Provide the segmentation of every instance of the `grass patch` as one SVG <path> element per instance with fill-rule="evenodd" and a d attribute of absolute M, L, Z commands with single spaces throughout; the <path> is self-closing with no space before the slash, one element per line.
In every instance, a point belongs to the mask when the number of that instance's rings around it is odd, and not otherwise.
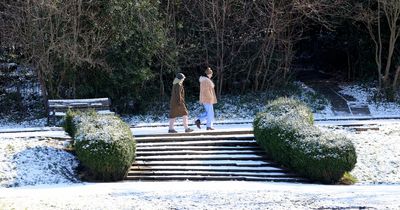
<path fill-rule="evenodd" d="M 349 172 L 345 172 L 343 175 L 343 177 L 339 180 L 338 184 L 347 185 L 352 185 L 358 182 L 357 178 L 350 174 Z"/>

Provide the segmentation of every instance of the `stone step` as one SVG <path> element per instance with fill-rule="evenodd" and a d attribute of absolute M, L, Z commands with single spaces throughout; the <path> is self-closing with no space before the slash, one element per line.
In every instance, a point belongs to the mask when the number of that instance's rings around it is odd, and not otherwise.
<path fill-rule="evenodd" d="M 238 154 L 232 154 L 228 155 L 222 154 L 218 154 L 214 155 L 166 155 L 146 156 L 139 156 L 135 159 L 139 161 L 141 160 L 144 161 L 171 160 L 263 160 L 266 158 L 265 157 L 258 155 L 254 155 L 246 154 L 242 155 Z"/>
<path fill-rule="evenodd" d="M 244 150 L 260 150 L 260 146 L 151 146 L 143 147 L 139 145 L 136 150 L 137 152 L 150 151 L 171 151 L 190 150 L 202 151 L 227 150 L 233 150 L 237 151 Z"/>
<path fill-rule="evenodd" d="M 129 171 L 127 176 L 160 176 L 174 176 L 187 175 L 194 176 L 198 175 L 203 176 L 232 176 L 230 177 L 237 176 L 241 176 L 262 177 L 294 177 L 297 175 L 287 173 L 277 172 L 241 172 L 233 171 L 235 172 L 227 171 L 202 171 L 198 170 L 194 171 L 172 171 L 174 170 L 166 171 L 136 171 L 130 170 L 132 171 Z"/>
<path fill-rule="evenodd" d="M 254 181 L 272 181 L 301 182 L 305 180 L 274 163 L 269 161 L 265 152 L 256 142 L 253 134 L 251 130 L 244 131 L 230 131 L 181 133 L 177 134 L 161 134 L 134 136 L 137 143 L 136 159 L 127 173 L 126 180 L 147 181 L 177 181 L 181 180 L 202 181 L 226 181 L 231 180 Z"/>
<path fill-rule="evenodd" d="M 375 130 L 379 130 L 379 127 L 354 127 L 356 128 L 351 128 L 354 130 L 358 132 L 364 131 Z"/>
<path fill-rule="evenodd" d="M 354 123 L 355 124 L 350 124 L 338 125 L 338 126 L 350 129 L 358 132 L 372 130 L 379 130 L 379 126 L 377 124 L 373 123 L 368 124 Z"/>
<path fill-rule="evenodd" d="M 230 181 L 234 180 L 239 181 L 259 181 L 282 182 L 310 182 L 306 179 L 301 178 L 283 177 L 263 177 L 241 176 L 212 176 L 190 175 L 171 175 L 169 176 L 127 176 L 125 180 L 145 181 L 188 181 L 186 180 L 195 181 Z"/>
<path fill-rule="evenodd" d="M 163 142 L 173 142 L 178 141 L 176 142 L 189 141 L 194 141 L 215 140 L 254 140 L 254 135 L 252 134 L 247 134 L 243 135 L 228 135 L 208 136 L 210 135 L 204 136 L 169 136 L 149 137 L 135 137 L 136 142 L 141 143 Z"/>
<path fill-rule="evenodd" d="M 136 138 L 149 137 L 153 138 L 160 137 L 184 137 L 191 136 L 189 137 L 198 136 L 211 136 L 230 135 L 253 134 L 253 130 L 251 128 L 247 129 L 240 130 L 234 131 L 212 130 L 214 131 L 199 131 L 195 130 L 194 132 L 186 133 L 167 133 L 168 127 L 165 127 L 166 133 L 143 134 L 136 134 L 133 130 L 133 133 Z M 246 122 L 247 125 L 250 122 Z"/>
<path fill-rule="evenodd" d="M 288 171 L 281 168 L 266 166 L 189 166 L 176 165 L 168 166 L 161 165 L 159 166 L 139 166 L 135 165 L 130 167 L 130 171 L 140 170 L 141 171 L 215 171 L 236 172 L 285 172 Z"/>
<path fill-rule="evenodd" d="M 178 166 L 176 165 L 183 166 L 239 166 L 244 167 L 246 166 L 251 167 L 255 166 L 262 167 L 262 166 L 267 167 L 278 167 L 278 165 L 265 159 L 265 160 L 260 161 L 260 160 L 255 161 L 253 160 L 169 160 L 143 161 L 137 160 L 131 165 L 136 166 L 143 167 L 164 166 Z"/>
<path fill-rule="evenodd" d="M 193 150 L 186 150 L 170 151 L 172 150 L 162 151 L 155 150 L 149 151 L 137 151 L 136 154 L 138 156 L 142 156 L 171 155 L 191 155 L 210 154 L 248 154 L 263 155 L 266 153 L 260 149 L 256 150 L 223 150 L 203 151 L 199 151 L 195 149 L 191 149 Z"/>
<path fill-rule="evenodd" d="M 208 140 L 199 141 L 193 140 L 195 141 L 189 141 L 169 142 L 165 142 L 145 143 L 138 143 L 137 145 L 138 149 L 140 147 L 144 147 L 165 146 L 256 146 L 257 144 L 255 140 L 212 140 L 206 141 Z"/>

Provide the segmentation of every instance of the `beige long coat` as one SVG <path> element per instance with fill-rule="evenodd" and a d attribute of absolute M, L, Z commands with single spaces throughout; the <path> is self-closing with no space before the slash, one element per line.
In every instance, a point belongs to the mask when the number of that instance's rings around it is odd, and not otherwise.
<path fill-rule="evenodd" d="M 171 95 L 170 103 L 170 107 L 169 118 L 173 118 L 180 117 L 187 115 L 188 115 L 188 111 L 186 107 L 185 101 L 185 97 L 184 88 L 182 84 L 181 83 L 177 83 L 173 85 Z"/>
<path fill-rule="evenodd" d="M 200 84 L 200 93 L 199 102 L 203 104 L 205 103 L 212 104 L 216 104 L 217 102 L 217 100 L 214 87 L 215 87 L 214 82 L 213 84 L 212 80 L 207 77 L 203 76 L 200 76 L 199 80 Z"/>

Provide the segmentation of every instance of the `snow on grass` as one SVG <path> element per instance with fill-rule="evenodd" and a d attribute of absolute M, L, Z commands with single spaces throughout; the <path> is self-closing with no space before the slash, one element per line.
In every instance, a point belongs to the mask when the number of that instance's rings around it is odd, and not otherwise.
<path fill-rule="evenodd" d="M 3 129 L 10 129 L 19 128 L 38 127 L 42 127 L 46 126 L 47 122 L 47 118 L 34 119 L 23 121 L 16 122 L 6 118 L 0 118 L 0 128 Z"/>
<path fill-rule="evenodd" d="M 358 179 L 358 184 L 377 184 L 381 183 L 390 184 L 400 184 L 400 122 L 391 124 L 386 124 L 376 125 L 379 129 L 378 131 L 374 130 L 370 130 L 359 132 L 355 132 L 348 129 L 344 129 L 334 130 L 334 132 L 339 132 L 346 135 L 352 141 L 355 146 L 357 155 L 357 163 L 355 168 L 350 173 Z"/>
<path fill-rule="evenodd" d="M 399 117 L 400 115 L 400 105 L 399 103 L 391 102 L 376 102 L 373 100 L 374 96 L 377 91 L 377 89 L 373 87 L 368 88 L 359 86 L 360 85 L 342 85 L 339 87 L 343 90 L 339 91 L 342 94 L 351 96 L 355 98 L 355 106 L 360 105 L 368 105 L 370 111 L 372 116 L 378 117 L 389 116 L 395 116 Z"/>
<path fill-rule="evenodd" d="M 129 182 L 85 184 L 43 186 L 32 188 L 11 188 L 0 191 L 0 208 L 9 209 L 127 209 L 144 209 L 153 210 L 176 209 L 188 210 L 193 209 L 208 209 L 212 210 L 221 209 L 321 209 L 400 209 L 398 198 L 400 194 L 400 188 L 396 186 L 334 186 L 260 182 L 240 182 L 236 181 L 220 182 L 182 182 Z"/>
<path fill-rule="evenodd" d="M 33 185 L 77 182 L 76 173 L 75 175 L 74 170 L 78 165 L 78 161 L 73 155 L 63 150 L 66 146 L 66 142 L 38 137 L 14 138 L 0 137 L 0 187 L 11 187 Z"/>

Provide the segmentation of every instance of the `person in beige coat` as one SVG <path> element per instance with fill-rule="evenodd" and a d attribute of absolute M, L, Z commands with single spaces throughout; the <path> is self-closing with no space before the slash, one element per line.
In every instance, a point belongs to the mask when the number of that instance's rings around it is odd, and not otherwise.
<path fill-rule="evenodd" d="M 199 80 L 200 84 L 200 91 L 199 102 L 204 105 L 205 111 L 198 116 L 198 118 L 195 122 L 196 125 L 200 130 L 201 126 L 201 122 L 206 121 L 207 130 L 214 130 L 213 124 L 214 120 L 214 111 L 213 104 L 217 104 L 217 100 L 214 87 L 216 87 L 215 86 L 211 79 L 213 72 L 211 68 L 207 67 L 204 73 L 204 76 L 200 76 Z"/>
<path fill-rule="evenodd" d="M 188 127 L 188 111 L 186 107 L 185 100 L 185 95 L 184 91 L 183 82 L 185 78 L 184 74 L 180 73 L 178 73 L 175 78 L 173 82 L 173 85 L 171 93 L 170 105 L 169 120 L 169 128 L 168 133 L 177 133 L 177 132 L 174 128 L 174 124 L 177 117 L 182 117 L 183 119 L 183 123 L 185 130 L 185 132 L 190 132 L 194 131 L 192 129 Z"/>

